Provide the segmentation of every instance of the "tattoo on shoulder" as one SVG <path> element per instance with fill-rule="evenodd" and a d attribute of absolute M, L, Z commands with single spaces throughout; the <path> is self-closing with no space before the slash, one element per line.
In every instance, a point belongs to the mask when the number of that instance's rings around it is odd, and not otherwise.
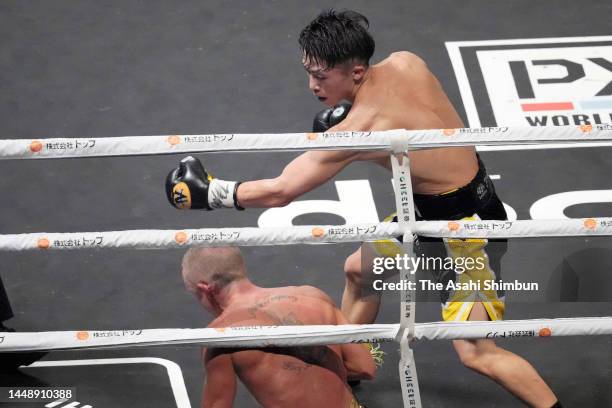
<path fill-rule="evenodd" d="M 284 301 L 287 302 L 292 302 L 294 303 L 298 301 L 298 298 L 296 296 L 288 295 L 273 295 L 258 301 L 252 306 L 248 310 L 249 314 L 254 318 L 257 312 L 258 311 L 270 305 L 271 303 Z"/>
<path fill-rule="evenodd" d="M 262 313 L 264 313 L 269 319 L 273 321 L 275 325 L 304 325 L 304 323 L 292 312 L 287 313 L 283 315 L 275 311 L 269 310 L 263 310 Z"/>
<path fill-rule="evenodd" d="M 282 317 L 281 318 L 281 322 L 285 325 L 303 325 L 304 323 L 300 320 L 297 317 L 293 312 L 291 312 Z"/>

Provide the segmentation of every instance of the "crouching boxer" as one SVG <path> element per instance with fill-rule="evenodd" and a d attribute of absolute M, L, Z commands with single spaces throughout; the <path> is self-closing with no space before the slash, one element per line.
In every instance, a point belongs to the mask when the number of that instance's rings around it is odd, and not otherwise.
<path fill-rule="evenodd" d="M 221 348 L 207 349 L 203 356 L 206 373 L 206 380 L 203 393 L 202 407 L 231 407 L 236 393 L 236 377 L 240 378 L 262 407 L 324 407 L 357 408 L 362 407 L 352 394 L 348 381 L 373 379 L 376 367 L 369 351 L 362 343 L 324 346 L 265 347 L 253 349 Z M 316 325 L 349 324 L 342 313 L 325 293 L 312 286 L 264 288 L 256 286 L 247 278 L 245 265 L 239 249 L 230 247 L 216 248 L 194 248 L 187 251 L 182 261 L 182 274 L 186 289 L 195 295 L 198 302 L 216 318 L 208 327 L 219 328 L 242 326 Z"/>

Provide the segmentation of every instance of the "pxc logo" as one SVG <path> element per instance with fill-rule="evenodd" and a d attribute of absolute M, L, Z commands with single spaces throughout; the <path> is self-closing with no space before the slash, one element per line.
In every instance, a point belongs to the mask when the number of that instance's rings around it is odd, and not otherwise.
<path fill-rule="evenodd" d="M 529 61 L 532 66 L 541 66 L 554 69 L 558 66 L 565 72 L 560 76 L 538 78 L 534 81 L 530 76 L 527 66 L 526 61 L 508 61 L 519 99 L 524 100 L 532 100 L 536 98 L 534 90 L 533 82 L 537 83 L 539 87 L 551 84 L 569 84 L 581 80 L 589 81 L 586 75 L 585 69 L 583 64 L 566 59 L 542 59 Z M 583 109 L 590 109 L 600 107 L 612 107 L 612 100 L 601 99 L 595 98 L 577 101 L 572 101 L 570 95 L 566 95 L 569 100 L 533 103 L 522 103 L 521 107 L 523 111 L 550 111 L 573 110 L 578 106 Z M 604 58 L 587 58 L 586 61 L 596 65 L 612 73 L 612 62 Z M 607 96 L 612 96 L 612 77 L 609 82 L 595 93 L 594 97 Z"/>
<path fill-rule="evenodd" d="M 591 37 L 587 38 L 569 38 L 446 43 L 455 70 L 468 116 L 470 126 L 527 125 L 533 126 L 596 125 L 612 123 L 612 37 Z"/>

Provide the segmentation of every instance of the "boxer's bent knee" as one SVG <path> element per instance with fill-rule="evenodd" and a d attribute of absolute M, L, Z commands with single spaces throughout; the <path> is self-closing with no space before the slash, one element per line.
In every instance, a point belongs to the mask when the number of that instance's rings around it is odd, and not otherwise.
<path fill-rule="evenodd" d="M 455 340 L 454 342 L 461 363 L 466 367 L 480 374 L 490 377 L 495 373 L 494 365 L 495 365 L 499 356 L 499 350 L 493 342 L 485 340 L 467 341 L 469 340 Z"/>
<path fill-rule="evenodd" d="M 346 277 L 347 281 L 357 284 L 361 284 L 363 276 L 362 271 L 362 266 L 360 252 L 358 251 L 349 256 L 346 260 L 344 266 L 344 270 Z"/>

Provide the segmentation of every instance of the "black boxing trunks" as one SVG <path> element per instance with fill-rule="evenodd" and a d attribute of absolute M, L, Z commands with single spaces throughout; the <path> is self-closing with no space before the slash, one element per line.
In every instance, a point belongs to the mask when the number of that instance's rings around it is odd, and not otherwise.
<path fill-rule="evenodd" d="M 486 288 L 485 281 L 491 282 L 500 280 L 501 259 L 507 248 L 507 239 L 446 239 L 418 236 L 415 244 L 415 254 L 432 258 L 450 258 L 454 260 L 470 258 L 481 262 L 474 262 L 474 268 L 464 268 L 460 274 L 456 269 L 434 271 L 435 281 L 443 283 L 444 288 L 448 288 L 449 281 L 453 281 L 453 287 L 468 287 L 470 282 L 476 282 L 480 290 L 447 289 L 440 291 L 442 306 L 442 316 L 445 321 L 466 321 L 475 303 L 482 302 L 491 320 L 499 320 L 503 318 L 504 308 L 504 292 Z M 482 162 L 478 156 L 479 169 L 474 178 L 466 185 L 445 193 L 434 195 L 414 194 L 415 209 L 417 220 L 506 220 L 507 215 L 502 202 L 498 197 Z M 374 243 L 375 253 L 381 256 L 395 256 L 401 249 L 399 236 L 398 240 L 383 240 Z M 391 214 L 385 221 L 397 222 L 397 217 Z"/>

